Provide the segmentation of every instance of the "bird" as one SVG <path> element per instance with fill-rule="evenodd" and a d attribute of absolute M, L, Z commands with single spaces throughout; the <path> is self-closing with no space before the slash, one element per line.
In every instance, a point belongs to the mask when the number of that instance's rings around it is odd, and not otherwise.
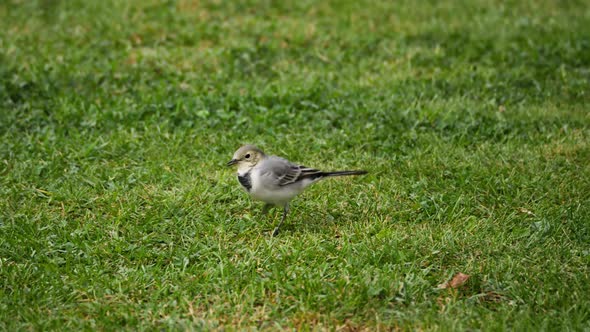
<path fill-rule="evenodd" d="M 267 155 L 256 146 L 248 144 L 240 147 L 233 155 L 227 166 L 237 166 L 237 178 L 242 188 L 255 200 L 264 202 L 263 214 L 265 214 L 274 206 L 283 207 L 283 212 L 281 220 L 272 233 L 273 238 L 278 235 L 280 227 L 284 222 L 288 213 L 291 200 L 310 185 L 323 179 L 331 177 L 360 175 L 367 174 L 366 170 L 323 171 L 293 163 L 282 157 Z"/>

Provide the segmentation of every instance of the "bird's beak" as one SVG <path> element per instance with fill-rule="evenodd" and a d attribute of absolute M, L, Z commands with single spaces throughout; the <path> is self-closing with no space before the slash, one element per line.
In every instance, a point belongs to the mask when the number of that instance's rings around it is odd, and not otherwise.
<path fill-rule="evenodd" d="M 234 165 L 238 163 L 238 160 L 237 159 L 233 159 L 231 160 L 226 164 L 228 167 Z"/>

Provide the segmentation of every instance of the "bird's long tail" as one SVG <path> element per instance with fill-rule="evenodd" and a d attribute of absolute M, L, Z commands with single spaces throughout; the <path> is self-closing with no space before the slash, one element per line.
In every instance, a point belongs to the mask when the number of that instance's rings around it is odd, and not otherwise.
<path fill-rule="evenodd" d="M 304 179 L 309 179 L 313 181 L 327 177 L 344 176 L 360 175 L 368 173 L 367 171 L 363 170 L 344 171 L 340 171 L 326 172 L 315 169 L 309 168 L 302 168 L 300 173 L 298 177 L 289 183 L 290 183 Z"/>
<path fill-rule="evenodd" d="M 350 171 L 339 171 L 327 172 L 323 172 L 323 176 L 327 177 L 338 176 L 347 176 L 360 175 L 367 174 L 368 172 L 364 170 L 354 170 Z"/>

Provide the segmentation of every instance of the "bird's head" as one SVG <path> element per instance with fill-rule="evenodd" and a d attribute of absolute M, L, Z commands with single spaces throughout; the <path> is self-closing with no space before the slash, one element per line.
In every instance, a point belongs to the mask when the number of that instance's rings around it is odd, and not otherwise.
<path fill-rule="evenodd" d="M 244 145 L 237 150 L 234 154 L 232 158 L 227 164 L 227 166 L 238 165 L 238 171 L 243 170 L 248 170 L 252 168 L 265 156 L 264 152 L 255 146 L 251 145 Z"/>

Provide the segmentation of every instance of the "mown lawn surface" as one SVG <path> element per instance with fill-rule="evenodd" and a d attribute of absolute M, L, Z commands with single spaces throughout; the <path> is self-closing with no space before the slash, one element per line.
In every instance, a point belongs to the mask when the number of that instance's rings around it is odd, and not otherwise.
<path fill-rule="evenodd" d="M 495 330 L 588 330 L 590 323 L 590 4 L 585 1 L 174 1 L 7 0 L 0 2 L 0 330 L 230 329 Z M 281 213 L 260 216 L 261 207 L 240 190 L 233 171 L 224 165 L 243 143 L 253 143 L 272 154 L 322 169 L 368 169 L 368 176 L 334 179 L 318 184 L 293 201 L 291 214 L 278 238 L 269 236 Z M 471 277 L 457 289 L 436 288 L 460 272 Z"/>

